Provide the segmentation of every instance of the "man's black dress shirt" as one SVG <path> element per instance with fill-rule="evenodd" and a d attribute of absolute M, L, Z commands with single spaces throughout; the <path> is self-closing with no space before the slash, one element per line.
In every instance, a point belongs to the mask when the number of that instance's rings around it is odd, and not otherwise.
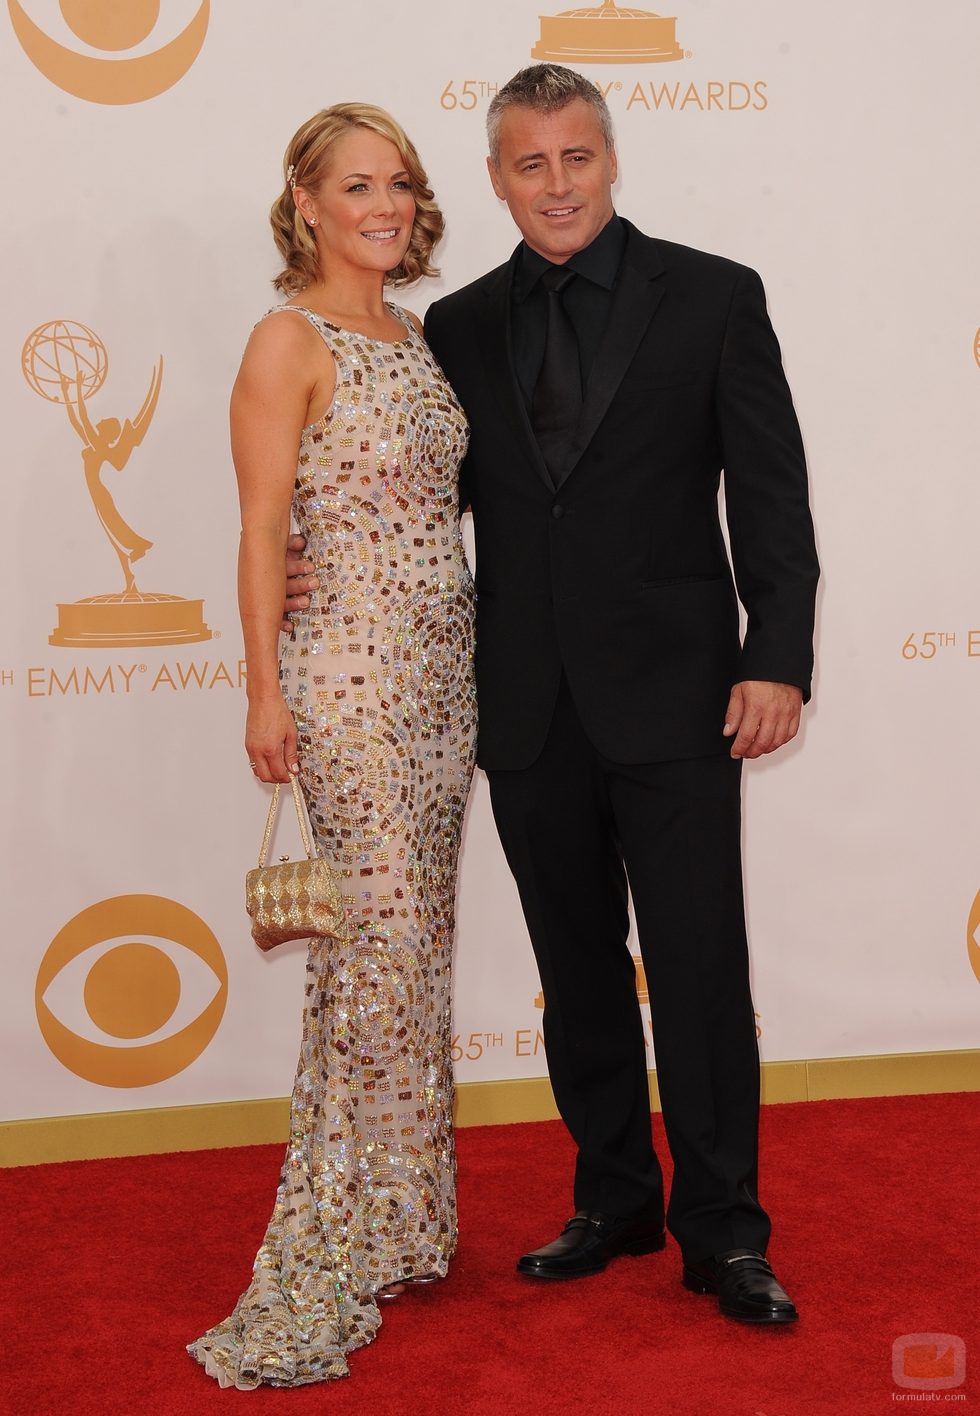
<path fill-rule="evenodd" d="M 576 333 L 584 389 L 609 316 L 613 293 L 626 241 L 625 228 L 615 214 L 587 247 L 573 255 L 561 268 L 577 273 L 562 295 L 562 301 Z M 524 243 L 517 264 L 512 290 L 512 343 L 515 371 L 526 405 L 529 411 L 543 356 L 547 321 L 547 295 L 540 283 L 540 277 L 552 264 Z"/>

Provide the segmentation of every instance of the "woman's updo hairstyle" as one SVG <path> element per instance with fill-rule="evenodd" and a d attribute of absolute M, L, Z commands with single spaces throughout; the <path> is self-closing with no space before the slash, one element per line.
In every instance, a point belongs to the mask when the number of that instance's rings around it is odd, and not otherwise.
<path fill-rule="evenodd" d="M 321 274 L 315 238 L 294 201 L 294 187 L 301 187 L 314 194 L 323 178 L 335 142 L 353 128 L 365 128 L 392 142 L 399 152 L 411 182 L 416 211 L 410 242 L 402 262 L 385 275 L 385 283 L 396 287 L 408 285 L 423 277 L 439 273 L 430 258 L 444 230 L 444 221 L 415 148 L 400 125 L 384 110 L 362 103 L 340 103 L 317 113 L 296 132 L 283 156 L 284 189 L 269 213 L 275 241 L 285 265 L 273 284 L 284 295 L 292 295 L 318 280 Z"/>

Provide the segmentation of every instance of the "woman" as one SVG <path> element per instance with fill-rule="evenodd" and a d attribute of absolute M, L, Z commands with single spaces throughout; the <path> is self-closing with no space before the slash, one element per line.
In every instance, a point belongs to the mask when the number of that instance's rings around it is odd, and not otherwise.
<path fill-rule="evenodd" d="M 250 339 L 232 397 L 232 442 L 243 517 L 238 586 L 248 672 L 247 754 L 253 771 L 262 782 L 286 782 L 298 771 L 319 848 L 339 874 L 349 921 L 346 942 L 310 940 L 302 1049 L 292 1101 L 290 1139 L 275 1208 L 247 1290 L 232 1315 L 188 1348 L 222 1386 L 296 1385 L 347 1374 L 346 1354 L 373 1339 L 380 1322 L 377 1299 L 444 1275 L 456 1242 L 450 1000 L 456 866 L 462 817 L 472 770 L 475 724 L 472 660 L 473 591 L 458 528 L 457 471 L 468 439 L 464 415 L 422 338 L 417 317 L 384 302 L 383 291 L 433 273 L 430 256 L 444 226 L 415 149 L 390 115 L 363 104 L 341 104 L 317 114 L 296 133 L 285 155 L 285 188 L 272 209 L 272 230 L 286 266 L 275 285 L 290 298 L 258 324 Z M 321 583 L 279 655 L 278 641 L 291 510 Z"/>

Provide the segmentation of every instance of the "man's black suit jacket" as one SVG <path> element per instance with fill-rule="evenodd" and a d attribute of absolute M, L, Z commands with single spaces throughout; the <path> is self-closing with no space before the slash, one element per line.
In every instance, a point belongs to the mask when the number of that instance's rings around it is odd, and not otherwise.
<path fill-rule="evenodd" d="M 563 668 L 582 723 L 600 753 L 624 764 L 686 758 L 729 750 L 720 732 L 731 687 L 739 679 L 772 680 L 798 685 L 809 695 L 817 566 L 800 434 L 760 279 L 752 270 L 721 258 L 648 237 L 627 222 L 627 241 L 606 331 L 595 358 L 580 422 L 556 489 L 538 450 L 514 374 L 510 338 L 511 286 L 516 258 L 429 308 L 425 333 L 470 419 L 471 442 L 461 475 L 461 507 L 470 504 L 475 524 L 478 598 L 476 659 L 480 764 L 492 770 L 530 766 L 544 744 Z M 735 582 L 718 520 L 718 489 L 722 471 Z M 744 643 L 740 644 L 736 588 L 748 618 Z"/>

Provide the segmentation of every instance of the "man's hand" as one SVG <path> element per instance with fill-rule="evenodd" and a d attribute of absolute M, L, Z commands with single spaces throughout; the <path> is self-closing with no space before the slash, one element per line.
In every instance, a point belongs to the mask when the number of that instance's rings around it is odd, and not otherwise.
<path fill-rule="evenodd" d="M 727 737 L 736 735 L 730 752 L 733 759 L 754 758 L 775 751 L 793 738 L 799 729 L 802 707 L 802 690 L 794 685 L 764 681 L 743 681 L 734 685 L 727 708 L 723 733 Z"/>
<path fill-rule="evenodd" d="M 320 583 L 318 578 L 312 574 L 314 568 L 312 564 L 303 558 L 306 542 L 302 535 L 296 534 L 288 538 L 285 560 L 286 578 L 286 596 L 281 627 L 283 632 L 289 633 L 292 627 L 288 617 L 291 611 L 307 609 L 310 603 L 308 593 L 319 588 Z"/>

